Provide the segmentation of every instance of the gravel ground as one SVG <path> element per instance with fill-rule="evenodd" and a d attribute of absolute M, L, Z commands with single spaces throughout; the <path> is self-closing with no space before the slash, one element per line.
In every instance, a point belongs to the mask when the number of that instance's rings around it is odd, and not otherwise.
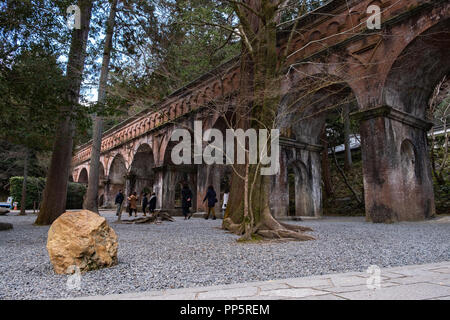
<path fill-rule="evenodd" d="M 450 261 L 450 223 L 401 223 L 388 225 L 366 223 L 363 218 L 328 218 L 321 220 L 304 221 L 299 223 L 313 228 L 317 241 L 297 242 L 236 243 L 237 237 L 220 229 L 221 220 L 214 221 L 195 218 L 185 221 L 178 216 L 176 222 L 165 222 L 160 225 L 114 225 L 115 215 L 111 213 L 103 213 L 119 236 L 119 264 L 113 267 L 82 274 L 82 290 L 68 290 L 66 284 L 68 276 L 54 275 L 45 246 L 49 227 L 32 226 L 36 215 L 21 217 L 12 214 L 0 218 L 0 222 L 12 222 L 15 229 L 0 232 L 0 299 L 50 299 L 79 296 L 114 294 L 163 289 L 213 285 L 287 278 L 351 271 L 364 271 L 370 265 L 375 264 L 384 267 Z"/>

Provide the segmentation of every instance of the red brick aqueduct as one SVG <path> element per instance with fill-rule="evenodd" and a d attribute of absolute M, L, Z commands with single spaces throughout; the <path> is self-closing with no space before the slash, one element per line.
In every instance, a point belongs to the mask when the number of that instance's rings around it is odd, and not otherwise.
<path fill-rule="evenodd" d="M 301 97 L 306 83 L 324 79 L 336 79 L 332 85 L 350 93 L 357 103 L 357 111 L 353 114 L 360 122 L 366 216 L 369 221 L 384 222 L 427 219 L 435 214 L 432 178 L 426 136 L 431 125 L 426 119 L 427 102 L 437 84 L 450 70 L 450 1 L 398 0 L 336 0 L 301 18 L 298 26 L 299 36 L 293 40 L 283 84 L 283 104 L 298 105 L 298 112 L 286 116 L 281 129 L 289 129 L 290 134 L 282 139 L 281 172 L 273 178 L 271 197 L 273 213 L 278 218 L 287 217 L 289 196 L 287 178 L 288 169 L 292 168 L 295 173 L 295 214 L 299 216 L 320 216 L 322 212 L 321 170 L 320 159 L 320 135 L 326 120 L 327 111 L 341 95 L 329 95 L 327 88 L 316 91 L 312 100 L 304 101 Z M 235 59 L 195 80 L 156 105 L 125 121 L 104 133 L 101 152 L 101 172 L 99 201 L 105 206 L 112 206 L 117 189 L 141 192 L 145 187 L 157 193 L 159 208 L 173 210 L 177 207 L 180 182 L 187 182 L 195 195 L 194 210 L 203 210 L 202 200 L 207 185 L 212 184 L 223 193 L 223 179 L 230 176 L 230 168 L 225 165 L 188 165 L 174 166 L 170 161 L 171 135 L 174 129 L 181 127 L 193 128 L 193 120 L 203 120 L 203 128 L 223 128 L 219 108 L 212 112 L 214 102 L 229 96 L 232 101 L 239 87 L 239 67 Z M 89 143 L 78 147 L 73 160 L 72 178 L 76 181 L 87 183 L 91 148 Z M 370 15 L 366 9 L 371 5 L 378 5 L 381 9 L 382 23 L 381 30 L 369 30 L 366 23 Z M 286 45 L 280 29 L 280 48 Z"/>

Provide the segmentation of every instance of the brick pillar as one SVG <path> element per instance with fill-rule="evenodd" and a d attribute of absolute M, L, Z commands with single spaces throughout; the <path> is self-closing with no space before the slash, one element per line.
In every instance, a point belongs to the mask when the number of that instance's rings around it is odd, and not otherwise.
<path fill-rule="evenodd" d="M 354 113 L 353 117 L 361 121 L 360 126 L 362 149 L 363 170 L 366 214 L 367 220 L 378 223 L 389 223 L 399 221 L 417 221 L 432 217 L 435 213 L 433 186 L 429 156 L 426 138 L 426 132 L 432 127 L 430 123 L 388 106 L 383 106 Z"/>

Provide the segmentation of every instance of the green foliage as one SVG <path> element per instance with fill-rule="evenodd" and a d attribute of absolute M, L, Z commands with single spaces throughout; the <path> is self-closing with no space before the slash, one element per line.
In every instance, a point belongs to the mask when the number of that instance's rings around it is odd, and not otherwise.
<path fill-rule="evenodd" d="M 45 179 L 43 178 L 27 177 L 27 190 L 26 209 L 33 209 L 34 203 L 37 207 L 40 201 L 45 184 Z M 18 207 L 20 207 L 20 202 L 22 191 L 23 177 L 16 176 L 10 178 L 10 194 L 13 198 L 15 202 L 19 202 Z"/>
<path fill-rule="evenodd" d="M 439 214 L 450 214 L 450 179 L 447 179 L 444 184 L 439 184 L 435 182 L 434 185 L 435 203 L 436 209 L 436 213 Z"/>
<path fill-rule="evenodd" d="M 344 180 L 334 164 L 334 159 L 330 158 L 330 171 L 334 195 L 324 201 L 324 215 L 365 216 L 365 208 L 357 202 L 354 196 L 345 183 Z M 359 194 L 360 199 L 364 201 L 363 190 L 364 190 L 361 154 L 360 150 L 356 151 L 352 151 L 352 159 L 353 163 L 351 169 L 345 173 L 349 183 Z M 339 167 L 344 168 L 344 162 L 343 155 L 339 154 L 337 156 Z"/>
<path fill-rule="evenodd" d="M 0 141 L 0 200 L 5 200 L 9 195 L 9 179 L 14 176 L 19 176 L 23 175 L 23 170 L 25 153 L 24 147 L 16 145 L 4 141 Z M 45 160 L 47 160 L 48 155 L 45 153 L 30 151 L 28 170 L 30 176 L 40 177 L 45 176 L 46 170 L 46 165 Z"/>
<path fill-rule="evenodd" d="M 67 209 L 78 209 L 82 208 L 83 200 L 85 194 L 87 190 L 87 189 L 86 185 L 78 183 L 73 182 L 69 182 L 68 184 L 68 188 L 66 206 Z"/>
<path fill-rule="evenodd" d="M 119 109 L 128 111 L 123 117 L 134 114 L 152 105 L 171 93 L 238 54 L 240 50 L 240 40 L 229 29 L 234 16 L 232 11 L 226 2 L 205 0 L 182 0 L 178 1 L 160 0 L 158 1 L 129 1 L 123 7 L 119 7 L 118 22 L 113 63 L 111 70 L 111 83 L 108 94 L 108 103 Z M 108 128 L 118 122 L 106 119 L 104 127 Z"/>
<path fill-rule="evenodd" d="M 36 203 L 36 207 L 38 207 L 42 198 L 42 194 L 45 186 L 45 178 L 27 177 L 27 192 L 26 209 L 33 209 L 34 203 Z M 68 187 L 66 209 L 80 209 L 82 206 L 84 194 L 86 193 L 86 186 L 82 184 L 77 183 L 69 182 Z M 18 176 L 10 178 L 10 194 L 14 199 L 14 201 L 19 203 L 17 207 L 20 207 L 20 202 L 22 189 L 23 177 Z"/>
<path fill-rule="evenodd" d="M 5 67 L 0 74 L 0 124 L 3 129 L 0 134 L 0 138 L 33 150 L 49 150 L 52 146 L 52 139 L 55 129 L 55 123 L 59 116 L 59 106 L 64 103 L 63 96 L 65 84 L 64 77 L 55 57 L 43 47 L 35 46 L 29 50 L 23 51 L 16 59 L 10 68 Z"/>

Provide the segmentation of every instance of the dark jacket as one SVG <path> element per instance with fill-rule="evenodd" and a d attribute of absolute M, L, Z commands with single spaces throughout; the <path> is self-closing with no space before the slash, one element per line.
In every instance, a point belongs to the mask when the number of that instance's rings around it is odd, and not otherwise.
<path fill-rule="evenodd" d="M 214 207 L 216 202 L 217 202 L 216 193 L 213 189 L 208 189 L 208 190 L 203 200 L 204 203 L 207 199 L 208 201 L 208 207 Z"/>
<path fill-rule="evenodd" d="M 143 209 L 147 207 L 148 203 L 148 199 L 146 195 L 143 199 L 142 203 L 142 207 Z"/>
<path fill-rule="evenodd" d="M 192 194 L 191 190 L 187 187 L 188 188 L 183 188 L 181 192 L 182 194 L 182 207 L 183 207 L 187 208 L 192 206 Z"/>
<path fill-rule="evenodd" d="M 149 201 L 149 208 L 150 210 L 154 210 L 156 207 L 156 202 L 157 198 L 156 195 L 155 195 L 151 196 L 151 197 Z"/>
<path fill-rule="evenodd" d="M 122 203 L 124 199 L 124 195 L 122 193 L 118 193 L 115 198 L 115 204 L 122 204 Z"/>

